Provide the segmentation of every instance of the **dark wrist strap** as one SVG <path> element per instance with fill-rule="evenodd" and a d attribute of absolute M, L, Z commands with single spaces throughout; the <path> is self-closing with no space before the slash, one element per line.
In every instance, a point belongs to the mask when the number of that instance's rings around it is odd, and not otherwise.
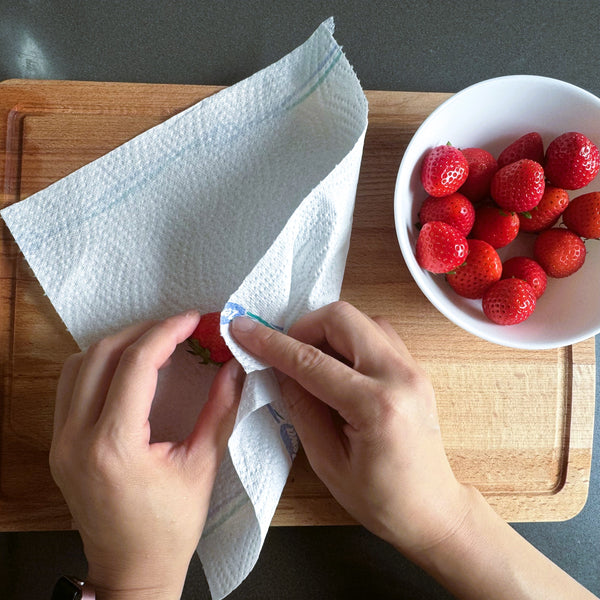
<path fill-rule="evenodd" d="M 72 577 L 62 576 L 56 583 L 50 600 L 95 600 L 95 593 L 92 586 L 76 578 Z"/>

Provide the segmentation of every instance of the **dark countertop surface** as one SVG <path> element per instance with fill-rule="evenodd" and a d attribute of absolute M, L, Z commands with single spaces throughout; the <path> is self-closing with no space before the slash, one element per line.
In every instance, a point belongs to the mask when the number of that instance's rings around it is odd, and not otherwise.
<path fill-rule="evenodd" d="M 341 1 L 233 1 L 179 0 L 132 1 L 31 0 L 16 2 L 0 1 L 0 79 L 21 78 L 231 85 L 278 59 L 304 41 L 329 15 L 336 18 L 336 34 L 365 89 L 455 92 L 475 82 L 495 76 L 524 73 L 560 78 L 600 96 L 600 3 L 589 0 L 477 2 L 473 0 Z M 271 528 L 257 567 L 230 599 L 419 599 L 450 598 L 435 582 L 361 527 Z M 27 533 L 0 533 L 0 597 L 10 600 L 49 598 L 53 582 L 62 573 L 85 575 L 85 564 L 77 532 Z M 595 442 L 589 498 L 583 511 L 568 522 L 513 524 L 522 535 L 594 593 L 600 595 L 600 413 L 597 374 Z M 198 559 L 192 561 L 183 599 L 210 598 Z"/>

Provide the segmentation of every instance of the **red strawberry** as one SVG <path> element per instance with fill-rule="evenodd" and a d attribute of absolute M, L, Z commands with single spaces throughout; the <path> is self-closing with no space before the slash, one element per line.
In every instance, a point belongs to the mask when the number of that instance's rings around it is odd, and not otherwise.
<path fill-rule="evenodd" d="M 570 190 L 579 189 L 589 184 L 595 177 L 600 169 L 600 153 L 596 145 L 583 134 L 576 132 L 567 132 L 554 139 L 547 148 L 544 165 L 546 176 L 553 185 Z"/>
<path fill-rule="evenodd" d="M 196 328 L 188 340 L 190 353 L 202 357 L 202 364 L 215 364 L 219 365 L 230 360 L 233 356 L 220 333 L 220 313 L 216 312 L 203 314 Z"/>
<path fill-rule="evenodd" d="M 550 277 L 561 278 L 569 276 L 579 270 L 585 261 L 586 249 L 582 239 L 571 231 L 561 228 L 556 228 L 543 231 L 538 235 L 534 244 L 534 257 Z"/>
<path fill-rule="evenodd" d="M 433 148 L 426 153 L 421 169 L 421 182 L 428 194 L 438 197 L 448 195 L 457 191 L 467 178 L 468 174 L 468 164 L 466 159 L 459 149 L 450 145 L 442 145 Z"/>
<path fill-rule="evenodd" d="M 569 198 L 568 193 L 564 189 L 546 185 L 544 193 L 538 205 L 527 213 L 519 215 L 520 225 L 520 230 L 528 232 L 538 232 L 551 227 L 555 224 L 569 203 Z"/>
<path fill-rule="evenodd" d="M 419 219 L 422 224 L 432 221 L 441 221 L 453 226 L 463 233 L 465 236 L 469 234 L 473 225 L 475 217 L 475 210 L 471 202 L 461 193 L 456 192 L 447 196 L 440 197 L 428 196 L 424 202 L 419 213 Z"/>
<path fill-rule="evenodd" d="M 519 216 L 515 213 L 505 213 L 497 207 L 490 204 L 486 204 L 477 209 L 475 215 L 475 222 L 471 232 L 471 237 L 485 241 L 495 248 L 500 248 L 506 246 L 515 239 L 519 231 Z"/>
<path fill-rule="evenodd" d="M 469 168 L 468 176 L 465 182 L 459 190 L 464 195 L 473 202 L 478 202 L 489 195 L 491 181 L 495 173 L 498 169 L 498 165 L 495 158 L 486 150 L 479 148 L 466 148 L 461 150 L 467 160 Z"/>
<path fill-rule="evenodd" d="M 516 278 L 524 280 L 531 285 L 537 300 L 541 297 L 546 289 L 547 281 L 547 276 L 544 270 L 537 262 L 530 258 L 523 256 L 517 256 L 507 260 L 503 265 L 502 272 L 502 279 Z"/>
<path fill-rule="evenodd" d="M 492 285 L 484 294 L 482 304 L 484 314 L 493 322 L 500 325 L 513 325 L 521 322 L 528 318 L 535 309 L 536 297 L 532 287 L 526 282 L 520 279 L 513 278 L 509 279 L 503 279 Z"/>
<path fill-rule="evenodd" d="M 475 239 L 468 239 L 468 246 L 469 252 L 465 262 L 454 271 L 447 274 L 446 279 L 455 292 L 461 296 L 472 299 L 481 298 L 489 286 L 499 280 L 502 272 L 502 264 L 497 252 L 492 246 L 483 241 Z"/>
<path fill-rule="evenodd" d="M 543 141 L 539 133 L 535 132 L 530 132 L 520 137 L 503 150 L 498 157 L 498 167 L 501 168 L 509 164 L 525 158 L 530 159 L 539 163 L 543 163 L 544 155 Z"/>
<path fill-rule="evenodd" d="M 445 273 L 451 271 L 464 262 L 468 251 L 468 245 L 465 236 L 455 228 L 445 223 L 437 221 L 432 221 L 424 225 L 420 231 L 416 246 L 416 255 L 417 261 L 422 268 L 434 273 Z"/>
<path fill-rule="evenodd" d="M 600 238 L 600 192 L 591 192 L 574 198 L 563 213 L 563 222 L 569 230 L 584 238 Z"/>
<path fill-rule="evenodd" d="M 521 159 L 498 170 L 492 179 L 491 188 L 491 195 L 498 205 L 506 211 L 513 212 L 525 212 L 530 210 L 538 204 L 542 197 L 545 187 L 544 170 L 540 164 L 530 159 Z"/>

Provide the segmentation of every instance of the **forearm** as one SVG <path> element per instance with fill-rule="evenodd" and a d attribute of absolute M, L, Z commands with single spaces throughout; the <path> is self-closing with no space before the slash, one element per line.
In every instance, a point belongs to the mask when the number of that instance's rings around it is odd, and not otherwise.
<path fill-rule="evenodd" d="M 577 600 L 597 598 L 584 588 L 529 543 L 495 513 L 477 490 L 471 489 L 472 499 L 472 509 L 456 532 L 436 546 L 412 558 L 452 593 L 463 600 L 479 599 L 496 600 L 562 599 Z"/>

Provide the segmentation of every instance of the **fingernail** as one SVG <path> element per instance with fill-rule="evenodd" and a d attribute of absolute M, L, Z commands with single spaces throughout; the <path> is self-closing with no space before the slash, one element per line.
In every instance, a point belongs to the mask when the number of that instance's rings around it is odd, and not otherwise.
<path fill-rule="evenodd" d="M 228 369 L 228 376 L 237 384 L 243 384 L 246 374 L 244 369 L 240 363 L 236 360 L 230 360 L 226 365 Z"/>
<path fill-rule="evenodd" d="M 246 316 L 239 316 L 234 319 L 231 324 L 234 333 L 238 332 L 241 333 L 247 333 L 251 332 L 256 328 L 257 324 L 254 320 Z"/>

